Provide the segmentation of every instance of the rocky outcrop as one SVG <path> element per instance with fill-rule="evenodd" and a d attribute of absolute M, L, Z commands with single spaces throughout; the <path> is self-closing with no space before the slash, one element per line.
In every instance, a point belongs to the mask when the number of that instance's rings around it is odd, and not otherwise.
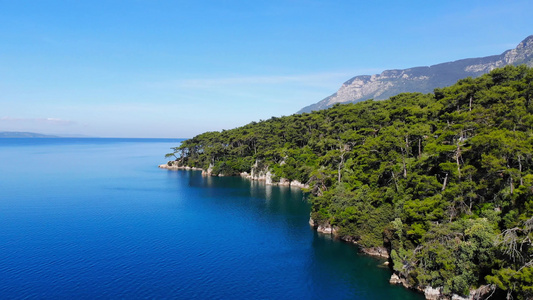
<path fill-rule="evenodd" d="M 368 255 L 385 258 L 389 259 L 389 254 L 388 250 L 384 247 L 373 247 L 369 248 L 361 248 L 361 251 L 364 253 Z"/>
<path fill-rule="evenodd" d="M 309 184 L 304 184 L 296 180 L 291 181 L 285 178 L 280 178 L 277 182 L 273 180 L 273 175 L 270 170 L 269 166 L 261 166 L 260 162 L 256 161 L 252 167 L 250 173 L 246 172 L 240 173 L 240 176 L 247 179 L 259 181 L 264 181 L 268 185 L 272 185 L 287 186 L 301 188 L 309 188 Z"/>
<path fill-rule="evenodd" d="M 193 167 L 182 165 L 180 165 L 178 161 L 170 161 L 166 163 L 168 164 L 162 164 L 158 166 L 159 168 L 173 170 L 193 170 L 204 171 L 200 168 Z"/>
<path fill-rule="evenodd" d="M 325 222 L 317 222 L 312 218 L 310 218 L 309 221 L 310 226 L 314 228 L 318 232 L 324 234 L 331 234 L 335 236 L 336 238 L 337 232 L 336 228 L 332 227 L 329 223 Z"/>
<path fill-rule="evenodd" d="M 337 230 L 330 225 L 328 224 L 324 224 L 322 225 L 318 225 L 316 229 L 317 231 L 318 232 L 324 234 L 331 234 L 335 236 L 336 236 L 337 232 Z"/>
<path fill-rule="evenodd" d="M 260 173 L 254 172 L 250 173 L 244 172 L 240 173 L 241 177 L 255 181 L 263 181 L 268 185 L 288 186 L 292 187 L 303 188 L 309 188 L 309 185 L 301 183 L 297 180 L 291 181 L 285 178 L 281 178 L 278 182 L 273 181 L 273 177 L 272 173 L 268 170 L 265 172 L 258 172 Z"/>
<path fill-rule="evenodd" d="M 477 289 L 471 290 L 468 296 L 462 296 L 455 294 L 444 294 L 443 287 L 433 287 L 429 286 L 415 287 L 409 284 L 406 279 L 399 275 L 395 273 L 393 273 L 388 283 L 402 285 L 406 288 L 413 289 L 424 293 L 425 298 L 428 300 L 475 300 L 486 299 L 495 291 L 495 286 L 491 285 L 482 285 Z"/>
<path fill-rule="evenodd" d="M 261 166 L 259 161 L 257 160 L 251 168 L 250 173 L 246 172 L 244 172 L 240 173 L 241 177 L 257 181 L 265 181 L 265 183 L 271 185 L 272 183 L 272 174 L 269 169 L 267 165 L 267 167 Z"/>
<path fill-rule="evenodd" d="M 466 298 L 455 294 L 449 295 L 443 294 L 443 287 L 419 286 L 414 286 L 408 283 L 407 279 L 397 273 L 393 273 L 389 281 L 392 284 L 396 284 L 404 286 L 406 288 L 415 290 L 424 294 L 427 300 L 476 300 L 485 299 L 494 291 L 495 287 L 487 285 L 482 286 L 475 290 L 471 290 L 469 295 Z M 337 227 L 332 226 L 327 222 L 318 222 L 310 217 L 309 222 L 310 226 L 317 230 L 320 234 L 326 234 L 344 241 L 358 245 L 362 253 L 369 255 L 386 259 L 390 258 L 388 249 L 384 247 L 377 247 L 365 248 L 360 246 L 354 237 L 346 236 L 339 236 Z"/>
<path fill-rule="evenodd" d="M 383 100 L 404 92 L 416 92 L 427 93 L 432 92 L 435 88 L 448 86 L 454 84 L 460 79 L 468 77 L 477 77 L 494 69 L 508 65 L 514 65 L 525 64 L 533 68 L 533 34 L 524 40 L 514 49 L 506 51 L 500 55 L 466 59 L 429 66 L 412 68 L 401 70 L 386 70 L 380 74 L 356 76 L 345 82 L 336 93 L 316 103 L 302 109 L 297 113 L 309 112 L 327 108 L 337 103 L 346 103 L 363 101 L 368 99 Z"/>
<path fill-rule="evenodd" d="M 266 167 L 260 166 L 260 163 L 257 159 L 254 164 L 251 168 L 250 173 L 246 172 L 244 172 L 240 173 L 240 176 L 247 179 L 258 181 L 265 181 L 267 184 L 272 182 L 272 175 L 268 167 Z"/>
<path fill-rule="evenodd" d="M 434 288 L 430 286 L 427 286 L 424 290 L 424 295 L 427 300 L 437 300 L 441 299 L 442 295 L 442 287 Z"/>
<path fill-rule="evenodd" d="M 280 181 L 278 183 L 279 186 L 291 186 L 291 183 L 292 183 L 293 186 L 296 186 L 295 182 L 296 182 L 298 181 L 294 181 L 292 182 L 289 180 L 285 178 L 280 178 Z"/>
<path fill-rule="evenodd" d="M 291 181 L 285 178 L 281 178 L 277 182 L 273 180 L 273 175 L 268 167 L 259 168 L 259 164 L 256 160 L 256 163 L 252 167 L 250 173 L 246 172 L 239 173 L 241 177 L 255 181 L 264 181 L 268 185 L 272 185 L 287 186 L 299 188 L 309 188 L 309 185 L 300 182 L 296 180 Z M 193 170 L 202 171 L 202 176 L 226 176 L 223 174 L 213 174 L 213 164 L 210 164 L 207 170 L 201 169 L 203 168 L 191 167 L 186 165 L 182 165 L 180 161 L 176 160 L 177 161 L 169 161 L 165 164 L 158 165 L 159 168 L 173 170 Z"/>
<path fill-rule="evenodd" d="M 389 283 L 392 284 L 402 285 L 407 288 L 410 288 L 409 284 L 407 282 L 404 278 L 400 278 L 397 274 L 393 273 L 390 278 Z"/>
<path fill-rule="evenodd" d="M 213 164 L 210 164 L 207 170 L 203 170 L 202 168 L 202 176 L 212 176 Z"/>
<path fill-rule="evenodd" d="M 387 259 L 389 258 L 389 254 L 388 250 L 384 247 L 375 247 L 367 248 L 363 247 L 359 244 L 357 239 L 351 236 L 343 236 L 339 235 L 337 227 L 331 225 L 327 222 L 317 222 L 311 217 L 309 221 L 310 226 L 314 228 L 318 232 L 324 234 L 328 234 L 345 242 L 354 244 L 359 247 L 360 251 L 368 255 Z"/>
<path fill-rule="evenodd" d="M 294 180 L 290 182 L 290 186 L 292 187 L 305 188 L 309 188 L 309 185 L 307 184 L 302 183 L 296 180 Z M 283 177 L 282 179 L 284 179 Z M 281 183 L 281 180 L 280 181 Z"/>
<path fill-rule="evenodd" d="M 271 183 L 272 181 L 272 175 L 270 171 L 262 172 L 256 172 L 252 171 L 251 173 L 245 172 L 240 173 L 240 176 L 247 179 L 258 181 L 263 181 Z"/>

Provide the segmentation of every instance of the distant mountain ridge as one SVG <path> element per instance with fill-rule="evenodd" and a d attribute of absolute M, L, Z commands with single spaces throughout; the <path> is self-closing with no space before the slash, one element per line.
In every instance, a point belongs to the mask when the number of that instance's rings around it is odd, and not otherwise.
<path fill-rule="evenodd" d="M 383 100 L 404 92 L 416 92 L 427 93 L 431 92 L 436 88 L 448 86 L 454 84 L 457 80 L 468 77 L 476 77 L 488 73 L 492 70 L 507 65 L 516 65 L 525 64 L 533 68 L 533 34 L 524 39 L 515 49 L 508 50 L 500 55 L 496 55 L 478 58 L 469 58 L 430 66 L 418 67 L 400 70 L 385 70 L 381 74 L 356 76 L 345 82 L 336 93 L 316 103 L 303 108 L 298 113 L 309 112 L 328 108 L 337 103 L 346 103 L 363 101 L 368 99 Z"/>
<path fill-rule="evenodd" d="M 0 132 L 0 138 L 56 138 L 59 136 L 48 135 L 30 132 Z"/>

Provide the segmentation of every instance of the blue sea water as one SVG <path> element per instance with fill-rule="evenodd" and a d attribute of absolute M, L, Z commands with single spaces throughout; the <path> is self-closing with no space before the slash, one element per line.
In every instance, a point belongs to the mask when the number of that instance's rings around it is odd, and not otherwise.
<path fill-rule="evenodd" d="M 355 247 L 318 234 L 308 226 L 309 206 L 300 190 L 283 187 L 274 187 L 234 177 L 202 177 L 199 171 L 171 171 L 158 169 L 157 165 L 165 161 L 164 156 L 179 140 L 155 139 L 0 139 L 0 298 L 5 299 L 388 299 L 423 299 L 420 295 L 388 283 L 390 270 L 382 266 L 383 261 L 358 254 Z"/>

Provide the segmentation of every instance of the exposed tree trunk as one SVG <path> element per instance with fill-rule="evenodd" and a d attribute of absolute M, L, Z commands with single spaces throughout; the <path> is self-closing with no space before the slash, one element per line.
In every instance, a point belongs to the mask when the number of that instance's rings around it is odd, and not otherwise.
<path fill-rule="evenodd" d="M 459 159 L 459 154 L 457 154 L 456 157 L 456 161 L 458 173 L 458 178 L 462 177 L 461 176 L 460 164 Z M 460 151 L 459 146 L 458 147 L 458 151 Z"/>
<path fill-rule="evenodd" d="M 344 152 L 341 156 L 341 161 L 339 162 L 338 169 L 338 183 L 342 182 L 341 181 L 341 170 L 342 166 L 344 163 Z"/>
<path fill-rule="evenodd" d="M 460 161 L 460 159 L 459 161 L 461 155 L 460 140 L 461 142 L 462 136 L 462 130 L 461 132 L 461 139 L 460 138 L 457 142 L 457 148 L 455 154 L 456 161 L 458 173 L 458 177 L 460 180 L 461 176 Z"/>
<path fill-rule="evenodd" d="M 473 98 L 474 97 L 470 96 L 469 107 L 469 111 L 472 111 L 472 104 Z"/>
<path fill-rule="evenodd" d="M 398 184 L 396 179 L 394 171 L 391 171 L 393 179 L 395 184 L 396 190 L 396 192 L 399 192 Z"/>
<path fill-rule="evenodd" d="M 443 183 L 442 190 L 443 192 L 445 189 L 447 184 L 448 174 L 447 172 Z"/>
<path fill-rule="evenodd" d="M 523 185 L 522 170 L 521 157 L 522 156 L 518 155 L 519 170 L 520 184 L 521 185 Z"/>
<path fill-rule="evenodd" d="M 453 205 L 450 205 L 449 209 L 449 213 L 450 217 L 449 220 L 450 224 L 452 222 L 454 217 L 455 217 L 457 213 L 456 212 L 455 204 L 451 204 Z"/>
<path fill-rule="evenodd" d="M 408 139 L 409 135 L 406 135 L 405 138 L 405 142 L 406 156 L 409 157 L 409 141 Z"/>
<path fill-rule="evenodd" d="M 420 160 L 421 156 L 421 138 L 419 138 L 418 143 L 418 157 Z"/>
<path fill-rule="evenodd" d="M 406 160 L 405 154 L 403 152 L 403 148 L 402 150 L 402 158 L 403 170 L 403 174 L 404 178 L 407 178 Z"/>
<path fill-rule="evenodd" d="M 350 150 L 350 146 L 346 144 L 345 144 L 340 147 L 341 154 L 340 157 L 340 161 L 338 167 L 338 183 L 342 182 L 341 181 L 341 170 L 344 164 L 344 157 L 346 153 Z"/>
<path fill-rule="evenodd" d="M 402 154 L 403 173 L 404 178 L 408 178 L 407 177 L 406 158 L 408 157 L 408 152 L 409 146 L 408 135 L 406 135 L 405 138 L 405 149 L 404 147 L 400 147 Z"/>

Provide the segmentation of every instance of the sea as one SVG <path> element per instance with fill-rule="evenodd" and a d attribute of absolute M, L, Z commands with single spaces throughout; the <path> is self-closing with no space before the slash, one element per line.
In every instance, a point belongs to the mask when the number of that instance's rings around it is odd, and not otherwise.
<path fill-rule="evenodd" d="M 356 247 L 316 232 L 309 225 L 310 206 L 305 194 L 298 188 L 269 186 L 237 177 L 202 177 L 199 171 L 174 171 L 159 169 L 158 165 L 166 162 L 164 155 L 180 143 L 179 139 L 24 138 L 17 139 L 2 138 L 0 142 L 0 299 L 388 299 L 423 299 L 422 295 L 388 283 L 391 272 L 383 261 L 359 253 Z"/>

